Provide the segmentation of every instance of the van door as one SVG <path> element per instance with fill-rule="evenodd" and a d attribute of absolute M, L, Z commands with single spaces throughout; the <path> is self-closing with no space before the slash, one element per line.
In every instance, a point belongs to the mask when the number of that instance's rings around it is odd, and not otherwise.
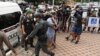
<path fill-rule="evenodd" d="M 17 37 L 19 37 L 18 32 L 19 23 L 21 14 L 18 10 L 18 12 L 9 13 L 9 14 L 0 15 L 0 29 L 5 32 L 9 39 L 11 44 L 14 46 L 18 43 L 19 38 Z M 4 43 L 4 49 L 7 50 L 9 49 L 7 47 Z"/>

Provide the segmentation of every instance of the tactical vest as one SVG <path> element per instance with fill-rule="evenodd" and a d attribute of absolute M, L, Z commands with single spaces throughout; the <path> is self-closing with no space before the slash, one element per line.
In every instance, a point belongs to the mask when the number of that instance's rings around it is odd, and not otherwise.
<path fill-rule="evenodd" d="M 44 21 L 43 21 L 42 25 L 43 25 L 41 29 L 39 29 L 36 35 L 40 38 L 37 39 L 41 42 L 43 42 L 47 41 L 47 35 L 46 34 L 48 27 L 47 23 Z"/>

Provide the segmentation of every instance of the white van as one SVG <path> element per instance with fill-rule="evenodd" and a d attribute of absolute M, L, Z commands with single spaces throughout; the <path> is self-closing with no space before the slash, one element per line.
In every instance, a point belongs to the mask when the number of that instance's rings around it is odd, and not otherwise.
<path fill-rule="evenodd" d="M 18 37 L 19 37 L 18 31 L 20 18 L 22 14 L 22 12 L 19 6 L 18 5 L 18 4 L 10 2 L 0 2 L 0 30 L 4 31 L 8 37 L 10 41 L 10 42 L 13 46 L 17 44 L 19 39 Z M 7 50 L 8 50 L 7 46 L 5 45 L 4 44 L 4 49 Z"/>

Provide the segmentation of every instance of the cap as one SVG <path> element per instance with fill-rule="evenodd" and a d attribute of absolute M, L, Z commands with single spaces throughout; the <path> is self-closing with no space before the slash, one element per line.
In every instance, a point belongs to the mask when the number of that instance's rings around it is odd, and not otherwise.
<path fill-rule="evenodd" d="M 26 13 L 29 14 L 33 13 L 33 10 L 31 9 L 27 9 Z"/>
<path fill-rule="evenodd" d="M 35 18 L 40 17 L 43 15 L 40 13 L 35 13 L 34 16 Z"/>
<path fill-rule="evenodd" d="M 80 8 L 80 5 L 78 5 L 74 8 Z"/>
<path fill-rule="evenodd" d="M 39 14 L 40 13 L 43 13 L 43 10 L 42 9 L 38 9 Z"/>

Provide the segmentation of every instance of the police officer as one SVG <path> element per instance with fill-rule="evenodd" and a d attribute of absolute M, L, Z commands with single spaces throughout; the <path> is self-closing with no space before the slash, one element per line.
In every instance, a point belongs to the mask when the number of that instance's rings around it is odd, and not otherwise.
<path fill-rule="evenodd" d="M 35 14 L 34 17 L 35 17 L 37 22 L 34 29 L 31 33 L 31 34 L 27 36 L 26 40 L 32 38 L 36 35 L 38 38 L 38 39 L 35 49 L 35 56 L 39 56 L 40 49 L 42 48 L 43 51 L 48 54 L 52 56 L 54 56 L 54 53 L 50 51 L 48 51 L 47 44 L 47 37 L 46 33 L 49 26 L 47 22 L 46 22 L 42 19 L 41 18 L 41 14 L 39 13 L 37 14 Z"/>
<path fill-rule="evenodd" d="M 58 30 L 60 31 L 64 30 L 62 29 L 63 27 L 63 15 L 62 8 L 58 8 L 60 9 L 57 11 L 58 22 L 59 26 Z"/>
<path fill-rule="evenodd" d="M 67 5 L 65 9 L 65 16 L 64 23 L 66 29 L 66 24 L 68 19 L 69 19 L 71 12 L 71 7 Z M 66 30 L 69 31 L 69 30 L 70 29 Z M 68 22 L 69 24 L 69 21 Z M 69 26 L 68 25 L 68 27 L 69 27 Z"/>
<path fill-rule="evenodd" d="M 29 39 L 26 41 L 23 40 L 27 37 L 26 36 L 30 34 L 34 27 L 34 21 L 32 19 L 32 12 L 29 8 L 29 10 L 27 10 L 26 15 L 24 17 L 22 24 L 23 37 L 22 40 L 25 44 L 25 50 L 29 49 L 27 47 L 28 41 L 30 45 L 32 47 L 34 47 L 33 42 L 33 38 Z M 23 44 L 23 43 L 22 42 L 22 44 Z"/>
<path fill-rule="evenodd" d="M 16 55 L 16 52 L 11 45 L 7 37 L 4 32 L 1 32 L 0 30 L 0 56 L 6 56 L 3 46 L 3 41 Z"/>

